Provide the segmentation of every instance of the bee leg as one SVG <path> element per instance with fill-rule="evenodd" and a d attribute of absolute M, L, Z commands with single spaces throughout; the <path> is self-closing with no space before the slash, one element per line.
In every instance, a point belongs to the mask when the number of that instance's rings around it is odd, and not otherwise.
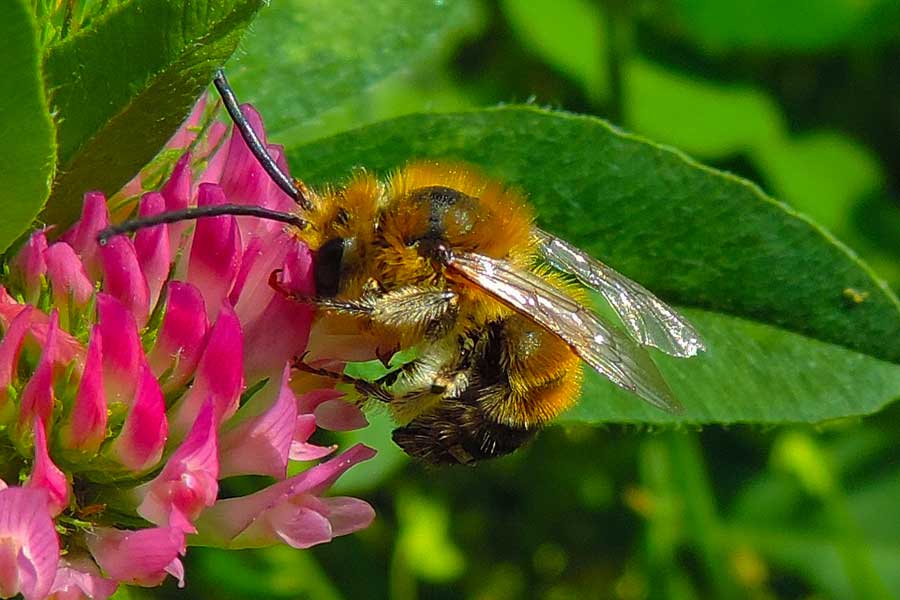
<path fill-rule="evenodd" d="M 466 374 L 446 369 L 443 364 L 419 360 L 414 360 L 374 381 L 388 388 L 395 395 L 389 406 L 393 419 L 399 424 L 408 423 L 423 414 L 438 408 L 442 402 L 456 397 L 467 384 Z"/>
<path fill-rule="evenodd" d="M 342 373 L 322 368 L 312 366 L 304 362 L 302 357 L 294 360 L 292 366 L 297 370 L 316 375 L 333 379 L 343 383 L 353 385 L 355 390 L 362 395 L 368 398 L 374 398 L 383 402 L 391 402 L 394 398 L 393 394 L 377 383 L 358 378 Z"/>
<path fill-rule="evenodd" d="M 407 376 L 411 373 L 415 372 L 419 365 L 419 361 L 413 360 L 389 371 L 374 381 L 378 384 L 388 387 L 392 386 L 397 382 L 399 378 Z"/>
<path fill-rule="evenodd" d="M 458 299 L 456 294 L 451 291 L 409 286 L 380 294 L 367 294 L 355 299 L 343 299 L 329 298 L 311 299 L 305 298 L 300 300 L 314 304 L 319 310 L 352 315 L 367 319 L 374 328 L 401 334 L 417 331 L 416 336 L 428 339 L 438 339 L 448 331 L 456 319 Z"/>
<path fill-rule="evenodd" d="M 297 302 L 313 305 L 319 310 L 351 315 L 368 319 L 374 326 L 393 332 L 417 332 L 416 337 L 437 340 L 451 328 L 456 319 L 458 307 L 458 296 L 450 290 L 425 288 L 410 286 L 383 293 L 370 293 L 356 299 L 319 298 L 295 293 L 287 289 L 278 279 L 282 270 L 273 270 L 270 274 L 268 281 L 270 287 L 285 298 Z"/>
<path fill-rule="evenodd" d="M 306 304 L 317 304 L 317 299 L 312 296 L 302 295 L 287 289 L 279 278 L 284 269 L 275 269 L 270 274 L 268 278 L 268 284 L 271 289 L 286 299 L 296 302 Z"/>
<path fill-rule="evenodd" d="M 374 326 L 406 333 L 415 332 L 412 336 L 418 339 L 436 340 L 442 338 L 452 327 L 458 315 L 458 295 L 452 291 L 444 289 L 424 288 L 416 286 L 409 286 L 378 295 L 366 300 L 371 312 L 370 319 Z"/>
<path fill-rule="evenodd" d="M 284 271 L 281 269 L 276 269 L 271 272 L 268 279 L 268 285 L 277 293 L 286 299 L 295 302 L 312 305 L 321 310 L 328 310 L 350 314 L 363 315 L 370 315 L 373 310 L 371 304 L 363 300 L 355 301 L 346 301 L 328 298 L 319 298 L 312 296 L 301 294 L 288 290 L 279 280 L 279 275 Z"/>

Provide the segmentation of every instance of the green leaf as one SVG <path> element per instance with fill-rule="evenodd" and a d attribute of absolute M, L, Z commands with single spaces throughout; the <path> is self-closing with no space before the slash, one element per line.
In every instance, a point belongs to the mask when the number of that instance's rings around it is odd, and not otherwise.
<path fill-rule="evenodd" d="M 503 0 L 500 4 L 512 30 L 529 50 L 566 75 L 579 83 L 587 92 L 592 99 L 602 98 L 605 94 L 608 83 L 605 25 L 600 7 L 586 0 Z"/>
<path fill-rule="evenodd" d="M 878 157 L 860 143 L 839 132 L 820 129 L 798 133 L 791 131 L 775 100 L 768 94 L 751 86 L 726 84 L 671 70 L 635 57 L 625 65 L 626 123 L 636 131 L 665 143 L 670 143 L 701 159 L 719 159 L 743 154 L 758 169 L 763 183 L 783 200 L 849 242 L 894 285 L 900 278 L 897 253 L 890 251 L 897 218 L 893 204 L 881 193 L 884 176 Z M 882 245 L 874 244 L 853 220 L 860 211 L 868 208 L 885 214 L 866 218 L 865 223 L 876 223 L 890 233 Z M 838 178 L 830 176 L 837 170 L 843 175 Z"/>
<path fill-rule="evenodd" d="M 185 117 L 197 97 L 209 84 L 213 71 L 231 55 L 243 32 L 263 0 L 154 0 L 149 2 L 129 2 L 119 6 L 92 25 L 50 48 L 44 63 L 47 84 L 52 93 L 52 105 L 57 112 L 59 172 L 46 214 L 48 222 L 67 223 L 76 218 L 84 191 L 97 188 L 111 195 L 133 177 L 159 150 Z"/>
<path fill-rule="evenodd" d="M 816 51 L 851 42 L 855 39 L 863 39 L 870 43 L 895 37 L 900 30 L 897 25 L 898 5 L 892 0 L 869 0 L 861 2 L 842 0 L 820 0 L 813 5 L 805 0 L 736 0 L 728 3 L 715 0 L 670 0 L 671 12 L 662 11 L 660 22 L 670 29 L 674 20 L 706 47 L 726 51 L 739 49 L 784 51 L 789 50 Z"/>
<path fill-rule="evenodd" d="M 45 99 L 39 64 L 38 34 L 29 4 L 23 0 L 10 0 L 0 6 L 0 85 L 0 200 L 0 252 L 5 251 L 10 244 L 27 229 L 43 205 L 49 193 L 49 184 L 54 168 L 55 147 L 53 126 Z"/>
<path fill-rule="evenodd" d="M 763 91 L 748 85 L 728 85 L 701 78 L 694 74 L 681 73 L 640 58 L 632 58 L 624 65 L 626 101 L 625 106 L 625 120 L 631 128 L 655 139 L 661 139 L 697 156 L 713 158 L 727 156 L 760 148 L 767 148 L 787 137 L 786 127 L 777 103 Z"/>
<path fill-rule="evenodd" d="M 113 594 L 110 598 L 113 600 L 130 600 L 133 596 L 132 592 L 133 588 L 129 586 L 118 586 Z"/>
<path fill-rule="evenodd" d="M 331 488 L 332 493 L 343 495 L 357 495 L 381 488 L 386 480 L 397 472 L 408 462 L 409 458 L 392 440 L 391 433 L 397 426 L 387 411 L 371 411 L 366 414 L 369 425 L 359 430 L 338 434 L 340 446 L 346 448 L 361 443 L 375 449 L 377 453 L 372 459 L 356 466 L 339 478 Z M 355 365 L 347 365 L 349 370 Z"/>
<path fill-rule="evenodd" d="M 695 359 L 658 359 L 663 371 L 687 411 L 678 417 L 651 409 L 598 378 L 589 377 L 584 398 L 571 418 L 594 421 L 782 422 L 811 421 L 871 412 L 900 395 L 900 367 L 885 361 L 900 362 L 900 311 L 895 297 L 856 256 L 814 224 L 740 179 L 699 165 L 676 152 L 623 133 L 597 119 L 519 107 L 443 115 L 410 116 L 287 150 L 295 172 L 314 185 L 342 180 L 356 164 L 383 173 L 415 157 L 463 159 L 483 167 L 489 174 L 529 192 L 544 227 L 574 242 L 674 304 L 704 309 L 690 312 L 711 350 Z M 853 303 L 851 290 L 862 294 Z"/>
<path fill-rule="evenodd" d="M 852 208 L 865 195 L 878 189 L 883 178 L 878 160 L 863 146 L 839 133 L 821 130 L 795 135 L 790 131 L 775 101 L 766 93 L 751 86 L 723 84 L 670 70 L 641 59 L 633 59 L 626 65 L 627 85 L 626 122 L 638 132 L 671 144 L 702 158 L 721 158 L 743 153 L 754 162 L 766 182 L 788 203 L 815 218 L 817 222 L 835 231 L 844 230 Z M 840 178 L 828 177 L 836 168 L 843 174 Z"/>
<path fill-rule="evenodd" d="M 680 419 L 692 423 L 739 422 L 762 423 L 815 422 L 850 415 L 874 413 L 900 395 L 900 366 L 838 346 L 770 326 L 710 311 L 682 310 L 702 333 L 709 350 L 698 358 L 687 360 L 655 354 L 657 363 L 674 392 L 690 408 Z M 639 402 L 592 371 L 587 373 L 580 403 L 563 416 L 562 420 L 595 422 L 612 421 L 665 423 L 678 419 Z"/>
<path fill-rule="evenodd" d="M 266 117 L 267 130 L 274 139 L 309 139 L 312 130 L 333 129 L 335 120 L 345 122 L 343 107 L 351 107 L 355 124 L 368 120 L 373 108 L 372 103 L 360 101 L 386 80 L 432 65 L 449 52 L 455 42 L 475 29 L 479 20 L 477 6 L 469 0 L 443 0 L 420 2 L 385 0 L 377 3 L 354 0 L 278 0 L 262 11 L 242 46 L 245 51 L 238 54 L 229 66 L 229 75 L 242 100 L 251 101 Z M 433 73 L 428 72 L 427 81 L 433 80 Z"/>

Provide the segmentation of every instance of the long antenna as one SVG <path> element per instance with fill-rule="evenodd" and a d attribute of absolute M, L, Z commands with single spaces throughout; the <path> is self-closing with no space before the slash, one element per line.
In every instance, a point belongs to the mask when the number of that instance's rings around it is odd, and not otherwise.
<path fill-rule="evenodd" d="M 136 231 L 153 226 L 222 215 L 249 216 L 286 223 L 301 228 L 306 227 L 306 221 L 297 215 L 252 205 L 220 204 L 164 212 L 156 215 L 131 219 L 117 225 L 110 226 L 99 232 L 97 240 L 100 245 L 105 245 L 111 237 Z M 227 80 L 222 69 L 217 69 L 213 82 L 234 124 L 253 155 L 273 181 L 304 210 L 312 210 L 313 206 L 302 190 L 278 165 L 263 145 L 240 108 L 236 95 Z"/>
<path fill-rule="evenodd" d="M 288 175 L 284 173 L 262 144 L 240 107 L 237 98 L 222 69 L 217 69 L 214 76 L 213 82 L 223 101 L 225 107 L 231 118 L 251 152 L 273 181 L 290 197 L 305 210 L 312 210 L 313 206 L 309 200 Z"/>
<path fill-rule="evenodd" d="M 302 229 L 306 224 L 305 220 L 296 215 L 253 205 L 219 204 L 163 212 L 155 215 L 132 219 L 116 225 L 112 225 L 100 231 L 96 239 L 101 246 L 106 244 L 110 237 L 133 232 L 153 226 L 178 222 L 188 220 L 226 215 L 241 216 L 251 216 L 263 219 L 287 223 Z"/>

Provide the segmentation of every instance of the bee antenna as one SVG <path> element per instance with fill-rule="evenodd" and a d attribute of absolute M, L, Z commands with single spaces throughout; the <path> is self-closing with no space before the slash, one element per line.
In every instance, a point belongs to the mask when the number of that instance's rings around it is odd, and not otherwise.
<path fill-rule="evenodd" d="M 154 215 L 128 220 L 116 225 L 109 226 L 98 233 L 97 242 L 102 246 L 106 245 L 109 239 L 114 236 L 133 232 L 153 226 L 203 218 L 226 215 L 239 216 L 250 216 L 268 220 L 282 222 L 301 228 L 305 227 L 306 221 L 294 214 L 253 205 L 218 204 L 195 207 L 179 210 L 167 211 Z"/>
<path fill-rule="evenodd" d="M 131 219 L 116 225 L 109 226 L 98 233 L 97 241 L 102 247 L 112 237 L 159 225 L 189 220 L 226 215 L 239 216 L 251 216 L 268 220 L 286 223 L 302 229 L 308 223 L 297 215 L 253 205 L 222 204 L 193 207 L 181 210 L 166 211 L 155 215 Z M 278 165 L 259 139 L 240 107 L 233 89 L 228 82 L 222 69 L 216 69 L 213 82 L 234 124 L 253 155 L 275 184 L 305 210 L 312 210 L 313 206 L 301 188 Z"/>
<path fill-rule="evenodd" d="M 313 206 L 302 190 L 294 182 L 278 165 L 263 145 L 240 108 L 239 103 L 233 89 L 228 82 L 222 69 L 217 69 L 213 78 L 213 82 L 234 124 L 253 155 L 273 181 L 304 210 L 312 210 Z"/>

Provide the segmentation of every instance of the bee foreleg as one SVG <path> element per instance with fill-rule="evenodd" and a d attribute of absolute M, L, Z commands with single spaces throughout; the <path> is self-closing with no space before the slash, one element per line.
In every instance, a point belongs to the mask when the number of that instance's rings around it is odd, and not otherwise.
<path fill-rule="evenodd" d="M 342 300 L 331 298 L 321 298 L 314 296 L 301 294 L 288 290 L 279 279 L 282 269 L 276 269 L 269 274 L 268 284 L 273 290 L 283 297 L 294 302 L 312 305 L 320 310 L 340 312 L 349 314 L 368 315 L 372 313 L 372 304 L 364 299 L 356 300 Z"/>
<path fill-rule="evenodd" d="M 273 270 L 269 277 L 269 286 L 284 297 L 293 301 L 315 306 L 318 310 L 353 315 L 368 319 L 373 326 L 397 332 L 415 332 L 418 338 L 438 339 L 450 329 L 456 317 L 458 301 L 458 295 L 450 290 L 413 286 L 409 286 L 386 292 L 368 292 L 356 299 L 326 298 L 297 294 L 285 288 L 279 279 L 281 270 Z"/>
<path fill-rule="evenodd" d="M 456 320 L 458 296 L 452 291 L 410 286 L 388 292 L 377 294 L 368 294 L 354 300 L 331 298 L 302 300 L 316 306 L 318 310 L 356 316 L 367 320 L 375 330 L 381 330 L 393 335 L 402 335 L 408 340 L 439 339 L 451 329 Z"/>
<path fill-rule="evenodd" d="M 370 309 L 369 319 L 375 327 L 406 334 L 413 333 L 412 337 L 420 339 L 439 339 L 449 331 L 456 319 L 458 303 L 458 295 L 449 290 L 409 286 L 362 299 Z"/>

